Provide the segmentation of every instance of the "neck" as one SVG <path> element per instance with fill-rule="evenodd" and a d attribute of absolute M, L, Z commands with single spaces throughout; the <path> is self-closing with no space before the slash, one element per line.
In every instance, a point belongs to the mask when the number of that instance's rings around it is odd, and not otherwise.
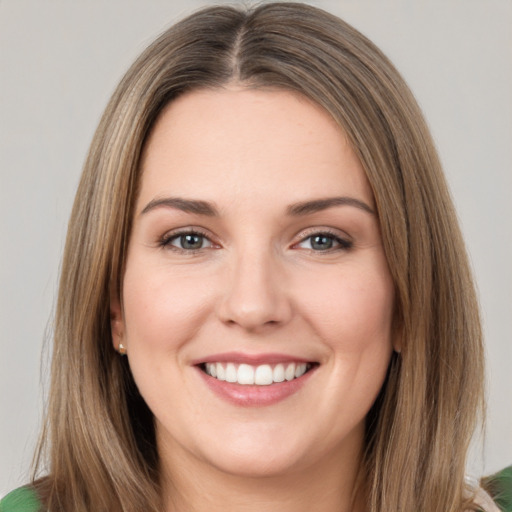
<path fill-rule="evenodd" d="M 254 475 L 243 475 L 227 473 L 188 454 L 184 457 L 178 456 L 175 446 L 172 459 L 162 458 L 162 485 L 166 512 L 216 512 L 239 511 L 249 512 L 265 510 L 265 512 L 308 512 L 312 510 L 324 512 L 362 512 L 364 508 L 364 501 L 354 496 L 357 474 L 360 458 L 360 450 L 355 450 L 340 461 L 338 455 L 282 474 Z"/>

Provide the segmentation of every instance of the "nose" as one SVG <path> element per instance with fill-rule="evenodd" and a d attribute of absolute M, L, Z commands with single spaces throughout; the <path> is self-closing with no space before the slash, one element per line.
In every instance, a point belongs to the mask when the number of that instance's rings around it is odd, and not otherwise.
<path fill-rule="evenodd" d="M 271 253 L 247 251 L 238 255 L 229 270 L 224 295 L 217 306 L 220 319 L 225 323 L 231 325 L 236 325 L 249 332 L 259 332 L 267 330 L 268 328 L 286 324 L 292 316 L 292 303 L 284 270 L 277 257 Z"/>

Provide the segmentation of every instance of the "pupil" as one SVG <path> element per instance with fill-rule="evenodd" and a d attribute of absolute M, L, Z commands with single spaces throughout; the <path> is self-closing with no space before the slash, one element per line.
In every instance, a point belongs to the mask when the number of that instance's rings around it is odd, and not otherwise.
<path fill-rule="evenodd" d="M 188 234 L 186 235 L 182 235 L 181 238 L 181 243 L 183 248 L 186 249 L 197 249 L 201 248 L 202 244 L 202 237 L 199 235 L 192 234 Z"/>
<path fill-rule="evenodd" d="M 311 244 L 313 249 L 320 250 L 327 250 L 331 248 L 332 248 L 333 242 L 332 238 L 328 236 L 322 235 L 318 235 L 313 237 L 312 242 Z"/>

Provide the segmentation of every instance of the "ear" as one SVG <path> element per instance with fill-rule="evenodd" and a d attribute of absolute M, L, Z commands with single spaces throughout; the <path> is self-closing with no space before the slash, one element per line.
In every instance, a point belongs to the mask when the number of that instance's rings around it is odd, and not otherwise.
<path fill-rule="evenodd" d="M 115 350 L 120 351 L 121 349 L 126 347 L 126 342 L 124 342 L 124 347 L 120 347 L 123 341 L 125 330 L 122 307 L 120 300 L 116 293 L 112 293 L 110 300 L 110 316 L 111 334 L 113 346 Z"/>

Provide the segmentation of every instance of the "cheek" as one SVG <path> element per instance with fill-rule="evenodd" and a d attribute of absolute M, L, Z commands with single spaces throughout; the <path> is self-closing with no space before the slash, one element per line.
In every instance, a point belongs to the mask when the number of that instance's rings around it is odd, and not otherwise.
<path fill-rule="evenodd" d="M 175 272 L 171 273 L 165 266 L 137 265 L 136 261 L 126 269 L 123 288 L 124 312 L 127 340 L 130 346 L 141 345 L 173 350 L 179 345 L 194 335 L 195 331 L 201 323 L 197 320 L 206 313 L 207 290 L 197 277 L 191 276 L 181 276 Z"/>
<path fill-rule="evenodd" d="M 180 277 L 176 271 L 170 272 L 168 266 L 133 257 L 128 263 L 123 282 L 123 311 L 129 364 L 135 381 L 143 398 L 158 419 L 167 423 L 171 421 L 168 416 L 175 406 L 184 406 L 182 402 L 186 393 L 186 380 L 183 374 L 183 348 L 196 334 L 197 330 L 202 323 L 201 316 L 205 317 L 205 286 L 191 276 Z"/>
<path fill-rule="evenodd" d="M 386 352 L 391 343 L 391 327 L 394 303 L 393 283 L 386 268 L 386 272 L 358 271 L 341 271 L 334 275 L 325 276 L 325 280 L 319 280 L 317 275 L 315 283 L 305 283 L 310 292 L 304 295 L 303 309 L 309 317 L 310 322 L 315 325 L 323 340 L 327 342 L 333 350 L 342 350 L 344 354 L 357 354 L 369 349 L 383 348 Z"/>

